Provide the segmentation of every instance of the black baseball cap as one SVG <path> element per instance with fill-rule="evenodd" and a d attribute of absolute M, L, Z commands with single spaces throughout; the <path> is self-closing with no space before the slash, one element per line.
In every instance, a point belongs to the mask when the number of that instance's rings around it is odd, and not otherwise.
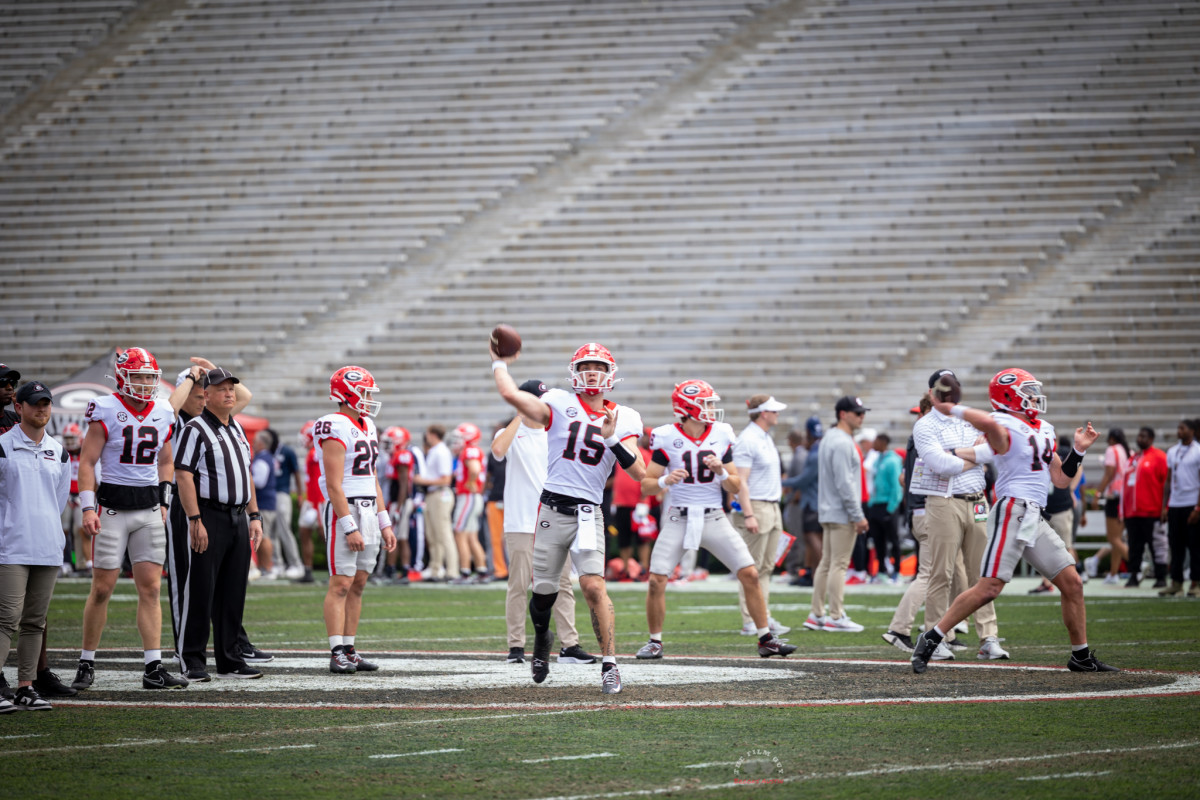
<path fill-rule="evenodd" d="M 544 382 L 537 379 L 529 379 L 520 385 L 519 389 L 539 397 L 543 396 L 548 390 Z"/>
<path fill-rule="evenodd" d="M 11 382 L 15 384 L 20 381 L 21 375 L 19 371 L 0 363 L 0 383 Z"/>
<path fill-rule="evenodd" d="M 20 387 L 16 394 L 16 402 L 21 404 L 32 403 L 36 403 L 43 399 L 52 400 L 52 395 L 49 389 L 43 383 L 36 381 L 32 381 Z"/>
<path fill-rule="evenodd" d="M 940 378 L 947 375 L 957 380 L 957 377 L 953 371 L 949 369 L 941 369 L 934 372 L 930 377 L 928 383 L 928 388 L 933 388 Z"/>
<path fill-rule="evenodd" d="M 863 404 L 860 398 L 849 396 L 844 396 L 837 401 L 835 405 L 835 413 L 846 412 L 862 413 L 871 410 Z"/>
<path fill-rule="evenodd" d="M 233 375 L 230 371 L 222 367 L 218 367 L 206 372 L 204 379 L 204 388 L 219 384 L 226 381 L 230 381 L 234 384 L 240 383 L 240 380 Z"/>

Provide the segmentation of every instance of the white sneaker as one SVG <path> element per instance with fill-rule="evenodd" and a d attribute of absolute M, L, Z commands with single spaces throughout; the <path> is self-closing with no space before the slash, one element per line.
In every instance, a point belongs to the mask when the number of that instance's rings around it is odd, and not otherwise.
<path fill-rule="evenodd" d="M 298 565 L 296 566 L 288 567 L 284 572 L 284 577 L 289 580 L 294 580 L 303 577 L 305 571 L 303 565 Z"/>
<path fill-rule="evenodd" d="M 809 615 L 803 624 L 803 627 L 810 630 L 821 631 L 825 629 L 824 626 L 828 617 L 824 616 L 819 617 L 810 613 Z"/>
<path fill-rule="evenodd" d="M 1009 660 L 1009 653 L 1002 648 L 997 637 L 987 637 L 981 644 L 976 657 L 980 660 Z"/>
<path fill-rule="evenodd" d="M 774 617 L 769 617 L 768 621 L 768 625 L 770 633 L 775 636 L 781 636 L 791 631 L 791 627 L 780 624 Z"/>
<path fill-rule="evenodd" d="M 853 622 L 847 615 L 843 614 L 842 617 L 835 619 L 831 617 L 826 617 L 823 627 L 824 631 L 837 632 L 860 632 L 864 630 L 863 626 Z"/>
<path fill-rule="evenodd" d="M 1099 558 L 1096 556 L 1085 557 L 1083 561 L 1085 573 L 1088 577 L 1098 577 Z"/>
<path fill-rule="evenodd" d="M 262 577 L 262 573 L 259 569 L 255 564 L 251 563 L 249 568 L 248 579 L 251 581 L 255 581 Z"/>
<path fill-rule="evenodd" d="M 936 649 L 930 660 L 935 661 L 947 661 L 955 659 L 954 653 L 946 646 L 945 642 L 943 642 L 938 644 Z"/>
<path fill-rule="evenodd" d="M 743 627 L 740 632 L 743 636 L 757 636 L 757 626 L 752 622 L 743 625 Z"/>
<path fill-rule="evenodd" d="M 1114 573 L 1106 576 L 1103 582 L 1106 585 L 1116 585 L 1120 583 L 1120 579 L 1118 575 Z"/>
<path fill-rule="evenodd" d="M 963 620 L 954 627 L 954 631 L 955 631 L 961 634 L 969 634 L 969 626 L 966 620 Z"/>

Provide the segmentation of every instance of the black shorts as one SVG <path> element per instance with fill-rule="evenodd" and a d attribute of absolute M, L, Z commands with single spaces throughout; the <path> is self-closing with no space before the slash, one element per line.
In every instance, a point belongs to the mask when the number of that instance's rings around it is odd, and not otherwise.
<path fill-rule="evenodd" d="M 819 515 L 816 509 L 809 509 L 807 508 L 802 510 L 802 527 L 804 533 L 810 533 L 823 534 L 823 529 L 819 521 Z"/>
<path fill-rule="evenodd" d="M 632 518 L 634 507 L 616 506 L 612 521 L 617 531 L 617 542 L 619 548 L 632 548 L 638 546 L 639 540 Z"/>
<path fill-rule="evenodd" d="M 1119 519 L 1119 511 L 1120 497 L 1113 497 L 1106 500 L 1104 510 L 1106 518 L 1115 519 Z"/>

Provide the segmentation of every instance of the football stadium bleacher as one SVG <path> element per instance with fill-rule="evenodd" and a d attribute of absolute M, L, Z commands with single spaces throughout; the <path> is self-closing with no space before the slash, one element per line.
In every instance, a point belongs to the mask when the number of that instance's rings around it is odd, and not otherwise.
<path fill-rule="evenodd" d="M 39 56 L 69 39 L 86 60 L 94 17 L 129 15 L 128 3 L 51 3 L 35 22 L 2 10 L 4 38 L 21 37 L 24 62 L 5 55 L 0 92 L 0 246 L 7 362 L 48 380 L 67 376 L 112 346 L 147 346 L 171 376 L 195 353 L 233 367 L 256 392 L 252 408 L 287 433 L 326 408 L 327 375 L 346 362 L 368 367 L 383 387 L 384 424 L 493 423 L 505 413 L 487 374 L 486 332 L 503 320 L 522 332 L 527 350 L 513 373 L 559 381 L 576 346 L 597 339 L 615 351 L 625 380 L 617 394 L 651 422 L 666 421 L 671 384 L 692 376 L 711 381 L 734 413 L 746 395 L 766 390 L 792 405 L 778 434 L 816 410 L 828 419 L 838 394 L 860 393 L 873 409 L 868 422 L 901 432 L 931 369 L 951 365 L 967 379 L 967 399 L 982 402 L 979 384 L 999 366 L 1024 365 L 1045 381 L 1057 424 L 1152 425 L 1170 439 L 1179 415 L 1195 415 L 1200 379 L 1188 366 L 1200 355 L 1200 164 L 1200 4 L 1145 0 L 950 0 L 597 2 L 448 0 L 444 2 L 194 0 L 143 4 L 116 41 L 92 46 L 88 73 L 66 86 L 54 80 L 54 63 Z M 46 92 L 36 109 L 16 99 Z"/>

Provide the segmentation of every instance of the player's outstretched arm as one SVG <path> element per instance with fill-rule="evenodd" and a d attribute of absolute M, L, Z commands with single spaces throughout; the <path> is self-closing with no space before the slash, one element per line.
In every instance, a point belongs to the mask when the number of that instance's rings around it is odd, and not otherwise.
<path fill-rule="evenodd" d="M 489 343 L 489 353 L 493 363 L 493 375 L 498 392 L 503 399 L 511 405 L 530 422 L 543 426 L 550 422 L 550 407 L 533 394 L 520 390 L 508 370 L 508 366 L 518 358 L 519 354 L 503 358 L 498 355 Z"/>
<path fill-rule="evenodd" d="M 1052 485 L 1060 489 L 1070 487 L 1078 471 L 1083 453 L 1098 439 L 1098 434 L 1089 421 L 1086 426 L 1075 430 L 1073 446 L 1075 452 L 1067 454 L 1065 462 L 1059 453 L 1055 453 L 1050 466 L 1050 476 Z"/>

